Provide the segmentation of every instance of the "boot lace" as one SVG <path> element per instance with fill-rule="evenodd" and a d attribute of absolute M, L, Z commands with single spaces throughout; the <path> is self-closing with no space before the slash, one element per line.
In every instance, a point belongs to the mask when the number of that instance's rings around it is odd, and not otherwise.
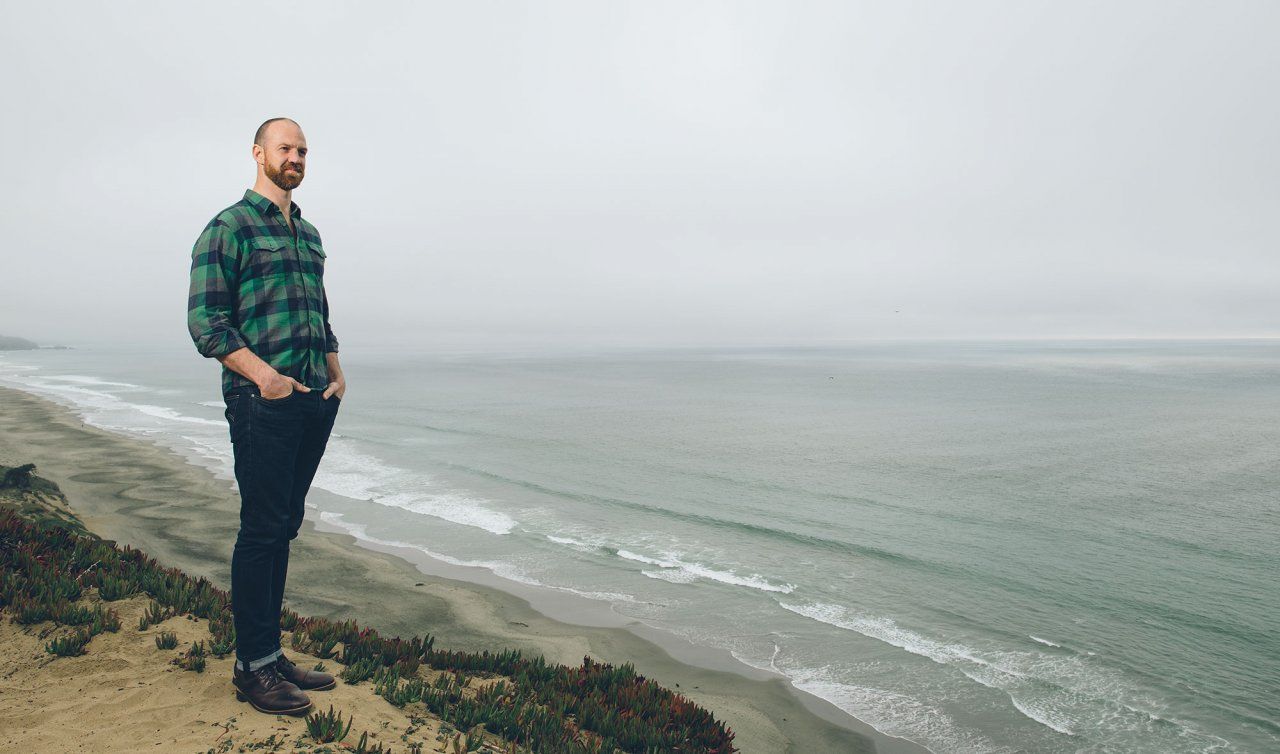
<path fill-rule="evenodd" d="M 278 683 L 283 680 L 275 662 L 268 664 L 251 672 L 254 677 L 257 684 L 265 690 L 269 689 Z"/>

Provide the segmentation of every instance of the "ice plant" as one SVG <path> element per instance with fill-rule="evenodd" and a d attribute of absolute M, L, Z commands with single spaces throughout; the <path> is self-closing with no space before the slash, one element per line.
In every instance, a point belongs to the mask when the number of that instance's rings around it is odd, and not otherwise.
<path fill-rule="evenodd" d="M 379 743 L 373 748 L 368 748 L 368 731 L 363 731 L 361 736 L 354 750 L 355 754 L 390 754 L 390 749 L 384 749 L 383 745 Z"/>
<path fill-rule="evenodd" d="M 87 629 L 81 628 L 72 634 L 57 638 L 46 644 L 45 648 L 49 653 L 61 656 L 72 656 L 85 654 L 85 646 L 91 637 L 90 633 Z"/>
<path fill-rule="evenodd" d="M 320 743 L 327 743 L 343 740 L 348 733 L 352 722 L 350 717 L 343 725 L 341 713 L 335 713 L 331 704 L 327 713 L 314 712 L 306 716 L 307 730 L 314 740 Z"/>
<path fill-rule="evenodd" d="M 389 703 L 434 714 L 454 729 L 500 738 L 502 751 L 562 754 L 734 754 L 733 733 L 706 709 L 638 674 L 630 662 L 617 667 L 584 657 L 580 668 L 549 663 L 542 656 L 526 657 L 518 650 L 467 652 L 434 647 L 434 637 L 386 638 L 352 620 L 337 622 L 285 611 L 281 615 L 281 628 L 292 632 L 291 643 L 302 654 L 333 653 L 343 679 L 348 685 L 370 680 Z M 140 631 L 173 616 L 208 620 L 209 653 L 220 656 L 234 651 L 235 635 L 228 592 L 160 564 L 132 546 L 121 546 L 58 521 L 29 521 L 15 511 L 0 507 L 0 605 L 16 623 L 38 623 L 59 617 L 68 622 L 89 620 L 79 633 L 49 643 L 49 652 L 83 650 L 94 633 L 118 628 L 118 615 L 98 604 L 87 611 L 78 604 L 82 588 L 97 587 L 100 597 L 146 594 L 152 600 L 139 624 Z M 206 650 L 202 640 L 173 661 L 192 670 L 203 668 Z M 336 735 L 339 720 L 313 715 L 318 733 Z"/>
<path fill-rule="evenodd" d="M 203 672 L 206 664 L 204 642 L 201 640 L 193 644 L 184 654 L 177 658 L 170 661 L 187 670 L 199 672 Z"/>

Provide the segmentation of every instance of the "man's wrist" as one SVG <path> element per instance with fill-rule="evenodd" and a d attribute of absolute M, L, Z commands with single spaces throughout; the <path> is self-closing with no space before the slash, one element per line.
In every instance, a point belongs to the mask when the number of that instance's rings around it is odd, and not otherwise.
<path fill-rule="evenodd" d="M 264 387 L 274 379 L 278 374 L 277 370 L 247 347 L 242 347 L 227 355 L 218 357 L 219 361 L 226 367 L 254 383 L 260 388 Z"/>
<path fill-rule="evenodd" d="M 260 389 L 266 386 L 278 373 L 275 369 L 264 363 L 264 367 L 256 372 L 252 378 L 254 382 Z"/>

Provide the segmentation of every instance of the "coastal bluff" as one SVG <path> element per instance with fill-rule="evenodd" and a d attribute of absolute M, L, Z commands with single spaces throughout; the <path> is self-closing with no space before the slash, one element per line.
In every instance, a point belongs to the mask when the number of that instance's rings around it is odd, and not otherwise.
<path fill-rule="evenodd" d="M 18 751 L 127 751 L 148 750 L 221 752 L 251 750 L 279 751 L 440 752 L 700 752 L 732 754 L 734 733 L 704 708 L 638 674 L 628 663 L 617 667 L 585 657 L 580 667 L 555 664 L 511 650 L 464 652 L 434 647 L 434 637 L 386 638 L 350 619 L 340 623 L 285 610 L 280 621 L 289 656 L 300 665 L 323 667 L 341 679 L 334 691 L 310 693 L 314 705 L 304 718 L 262 714 L 235 700 L 230 680 L 234 646 L 229 594 L 207 581 L 164 566 L 138 549 L 99 537 L 83 525 L 56 484 L 37 475 L 34 463 L 0 470 L 0 749 Z"/>

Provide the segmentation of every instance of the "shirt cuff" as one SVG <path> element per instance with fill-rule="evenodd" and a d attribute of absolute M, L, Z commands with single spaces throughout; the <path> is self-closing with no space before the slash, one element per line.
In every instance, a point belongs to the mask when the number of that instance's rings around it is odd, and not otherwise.
<path fill-rule="evenodd" d="M 212 334 L 201 339 L 198 351 L 207 358 L 216 358 L 225 356 L 247 346 L 243 336 L 237 331 L 229 329 Z"/>

